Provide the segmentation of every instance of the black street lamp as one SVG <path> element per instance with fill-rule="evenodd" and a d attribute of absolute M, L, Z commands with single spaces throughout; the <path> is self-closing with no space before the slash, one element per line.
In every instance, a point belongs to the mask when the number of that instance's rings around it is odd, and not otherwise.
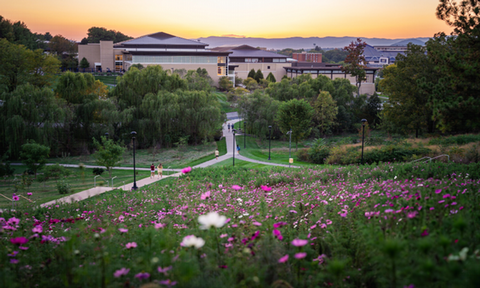
<path fill-rule="evenodd" d="M 244 132 L 243 130 L 244 138 L 244 150 L 246 147 L 246 121 L 244 121 L 244 128 L 243 126 Z"/>
<path fill-rule="evenodd" d="M 270 133 L 269 140 L 269 155 L 268 160 L 271 160 L 270 154 L 271 146 L 271 138 L 272 126 L 267 127 L 269 128 L 269 135 Z"/>
<path fill-rule="evenodd" d="M 286 133 L 289 134 L 289 169 L 290 167 L 291 151 L 291 143 L 292 129 L 289 129 L 291 130 Z"/>
<path fill-rule="evenodd" d="M 361 160 L 363 166 L 364 163 L 364 156 L 363 158 L 364 150 L 364 137 L 365 123 L 368 121 L 365 119 L 363 119 L 361 120 L 362 124 L 362 156 L 361 154 L 362 159 Z"/>
<path fill-rule="evenodd" d="M 235 166 L 235 148 L 236 150 L 235 141 L 235 134 L 236 130 L 234 129 L 232 130 L 233 134 L 233 142 L 232 140 L 233 146 L 233 166 Z"/>
<path fill-rule="evenodd" d="M 134 183 L 132 189 L 133 190 L 137 190 L 138 188 L 136 184 L 136 178 L 135 161 L 135 137 L 137 133 L 138 132 L 133 131 L 131 132 L 133 143 L 133 157 L 134 173 Z"/>

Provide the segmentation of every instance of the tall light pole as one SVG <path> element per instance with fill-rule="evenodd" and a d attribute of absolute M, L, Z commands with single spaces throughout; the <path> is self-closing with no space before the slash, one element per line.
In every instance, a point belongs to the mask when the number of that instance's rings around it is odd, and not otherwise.
<path fill-rule="evenodd" d="M 232 130 L 233 134 L 233 142 L 232 140 L 233 148 L 233 168 L 235 165 L 235 148 L 236 150 L 235 143 L 235 134 L 236 130 L 234 129 Z"/>
<path fill-rule="evenodd" d="M 291 143 L 292 129 L 289 129 L 291 130 L 286 133 L 289 134 L 289 169 L 290 167 L 291 151 Z"/>
<path fill-rule="evenodd" d="M 272 153 L 270 153 L 271 149 L 271 136 L 272 126 L 267 127 L 269 128 L 269 135 L 270 133 L 269 138 L 269 155 L 268 160 L 271 160 L 270 154 Z"/>
<path fill-rule="evenodd" d="M 133 157 L 134 173 L 134 183 L 132 189 L 133 190 L 137 190 L 138 188 L 136 184 L 136 177 L 135 160 L 135 137 L 137 133 L 138 132 L 133 131 L 131 132 L 133 143 Z"/>
<path fill-rule="evenodd" d="M 362 153 L 361 158 L 362 156 L 361 160 L 363 166 L 364 163 L 364 137 L 365 127 L 365 123 L 368 121 L 365 119 L 363 119 L 361 120 L 362 124 Z"/>
<path fill-rule="evenodd" d="M 246 121 L 244 121 L 244 125 L 243 130 L 244 128 L 243 132 L 244 136 L 244 150 L 246 147 Z"/>

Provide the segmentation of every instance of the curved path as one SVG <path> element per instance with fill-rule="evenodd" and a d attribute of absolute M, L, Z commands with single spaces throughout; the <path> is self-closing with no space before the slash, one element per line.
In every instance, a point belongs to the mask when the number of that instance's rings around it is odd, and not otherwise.
<path fill-rule="evenodd" d="M 242 120 L 239 118 L 237 112 L 233 113 L 228 113 L 229 119 L 223 126 L 223 134 L 226 139 L 227 147 L 227 153 L 219 157 L 218 160 L 214 159 L 200 164 L 191 168 L 202 168 L 210 166 L 219 162 L 233 157 L 235 152 L 236 143 L 232 132 L 228 130 L 228 124 L 234 124 Z M 90 189 L 83 191 L 61 198 L 39 205 L 43 207 L 78 201 L 115 189 L 115 187 L 95 187 Z M 181 169 L 163 169 L 166 171 L 177 171 L 178 173 L 167 175 L 160 179 L 156 177 L 150 178 L 149 177 L 136 181 L 137 187 L 140 188 L 166 178 L 173 177 L 177 177 L 181 175 Z M 235 158 L 245 161 L 267 165 L 289 167 L 289 165 L 266 162 L 251 159 L 235 153 Z M 130 183 L 117 187 L 126 190 L 130 190 L 133 184 L 134 183 Z M 118 169 L 131 170 L 131 167 L 112 167 L 112 169 Z M 63 164 L 62 166 L 69 167 L 78 167 L 78 165 Z M 94 167 L 105 168 L 101 166 L 84 166 L 88 168 L 96 168 Z M 149 170 L 149 168 L 135 168 L 138 170 Z M 297 166 L 291 166 L 291 168 L 300 168 Z M 235 135 L 242 135 L 240 132 Z M 18 164 L 16 163 L 11 165 Z"/>

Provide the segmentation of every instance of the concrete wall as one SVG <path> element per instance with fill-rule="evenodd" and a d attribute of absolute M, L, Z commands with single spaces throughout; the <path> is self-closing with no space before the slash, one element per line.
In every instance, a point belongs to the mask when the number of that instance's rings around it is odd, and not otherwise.
<path fill-rule="evenodd" d="M 78 45 L 78 57 L 79 65 L 81 60 L 85 57 L 89 63 L 90 64 L 89 68 L 95 68 L 95 62 L 99 63 L 100 61 L 101 63 L 100 54 L 100 44 L 96 43 L 90 43 L 92 44 L 84 45 Z"/>
<path fill-rule="evenodd" d="M 116 70 L 115 69 L 114 53 L 115 54 L 113 47 L 113 41 L 100 41 L 100 43 L 90 43 L 86 45 L 78 45 L 78 60 L 79 62 L 85 57 L 89 63 L 91 68 L 95 68 L 95 63 L 101 63 L 102 71 L 106 72 L 108 67 L 112 71 Z"/>
<path fill-rule="evenodd" d="M 102 64 L 102 72 L 106 72 L 108 67 L 111 71 L 115 71 L 113 41 L 100 41 L 100 61 Z"/>
<path fill-rule="evenodd" d="M 291 63 L 284 62 L 282 63 L 233 63 L 233 62 L 229 65 L 239 65 L 235 69 L 236 76 L 241 78 L 245 80 L 246 79 L 251 69 L 253 69 L 256 71 L 260 69 L 265 79 L 271 71 L 278 83 L 286 73 L 285 69 L 282 67 L 287 67 L 291 66 Z"/>

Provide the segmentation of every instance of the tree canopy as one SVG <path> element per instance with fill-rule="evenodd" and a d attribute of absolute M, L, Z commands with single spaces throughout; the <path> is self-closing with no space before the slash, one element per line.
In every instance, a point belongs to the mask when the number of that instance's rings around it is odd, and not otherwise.
<path fill-rule="evenodd" d="M 106 28 L 100 27 L 92 27 L 88 29 L 87 38 L 88 43 L 98 43 L 101 41 L 112 41 L 116 43 L 128 40 L 133 39 L 133 37 L 128 36 L 118 31 L 112 30 L 107 30 Z"/>

